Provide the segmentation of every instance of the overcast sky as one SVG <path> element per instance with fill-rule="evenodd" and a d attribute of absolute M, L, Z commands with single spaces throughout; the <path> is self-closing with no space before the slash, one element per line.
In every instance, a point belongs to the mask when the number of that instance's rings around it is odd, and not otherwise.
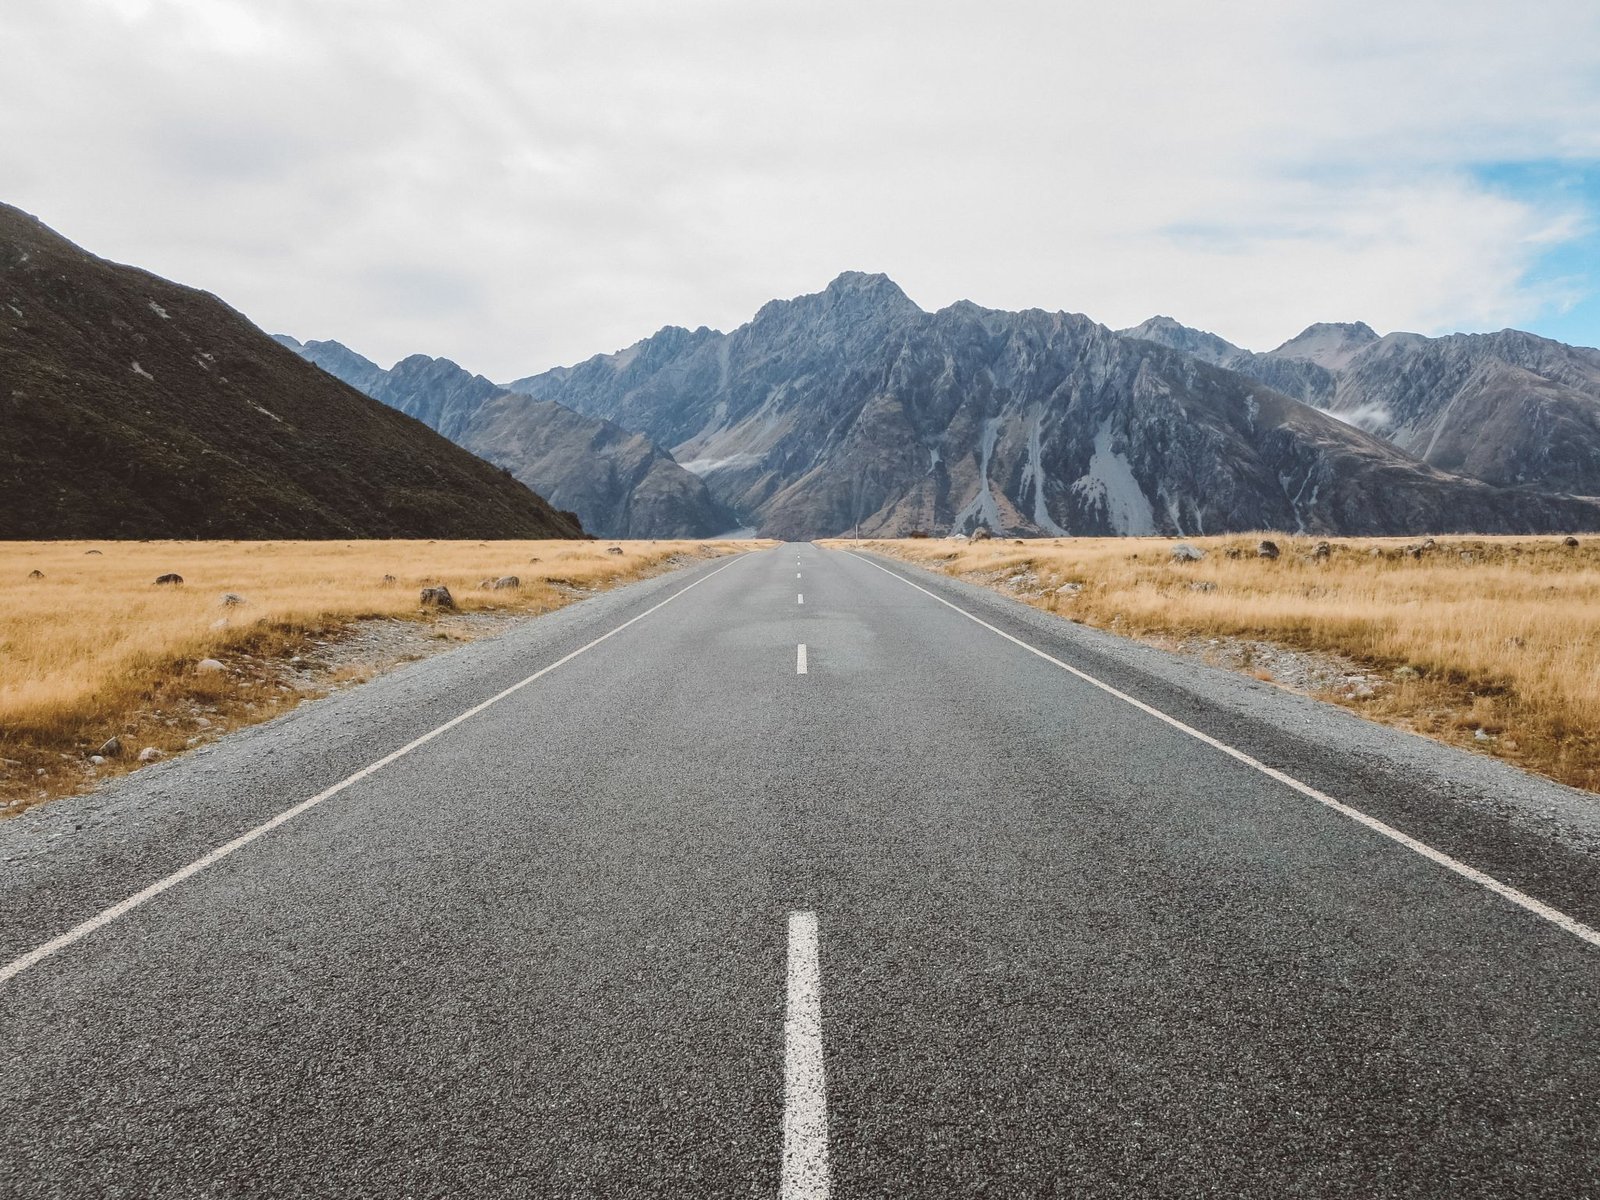
<path fill-rule="evenodd" d="M 500 380 L 622 347 L 668 323 L 733 328 L 768 299 L 816 290 L 845 268 L 886 272 L 929 309 L 964 297 L 992 307 L 1068 309 L 1120 327 L 1160 312 L 1267 350 L 1314 320 L 1366 320 L 1381 331 L 1528 328 L 1592 346 L 1600 341 L 1600 10 L 1598 0 L 1228 0 L 768 3 L 763 0 L 426 0 L 5 0 L 0 7 L 0 194 L 91 250 L 215 292 L 270 331 L 341 340 L 385 365 L 410 352 L 444 355 Z"/>

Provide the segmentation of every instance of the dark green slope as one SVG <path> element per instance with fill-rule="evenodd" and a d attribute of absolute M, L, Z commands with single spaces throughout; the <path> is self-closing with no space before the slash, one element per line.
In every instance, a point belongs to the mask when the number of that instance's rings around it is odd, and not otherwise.
<path fill-rule="evenodd" d="M 0 538 L 115 537 L 321 538 L 332 537 L 524 538 L 581 536 L 576 517 L 555 510 L 524 485 L 410 418 L 341 383 L 277 343 L 216 297 L 92 256 L 18 209 L 0 204 Z"/>

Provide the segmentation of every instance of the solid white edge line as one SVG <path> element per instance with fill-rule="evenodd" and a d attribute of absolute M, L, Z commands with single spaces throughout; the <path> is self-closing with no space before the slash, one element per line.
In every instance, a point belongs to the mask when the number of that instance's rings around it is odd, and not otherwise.
<path fill-rule="evenodd" d="M 1480 871 L 1260 761 L 1246 753 L 1224 743 L 1001 630 L 946 599 L 854 551 L 845 550 L 850 555 L 930 597 L 994 633 L 1089 684 L 1280 783 L 1494 893 L 1595 946 L 1600 947 L 1600 932 L 1531 896 Z"/>
<path fill-rule="evenodd" d="M 780 1200 L 826 1200 L 830 1191 L 825 1076 L 823 1059 L 817 917 L 812 911 L 795 911 L 788 914 L 788 949 L 785 1024 L 784 1101 Z"/>
<path fill-rule="evenodd" d="M 52 955 L 113 922 L 158 895 L 226 857 L 274 829 L 373 774 L 508 697 L 637 622 L 747 556 L 740 554 L 620 625 L 308 799 L 302 801 L 201 857 L 0 968 L 1 985 Z"/>
<path fill-rule="evenodd" d="M 807 649 L 806 644 L 800 643 L 797 649 L 797 674 L 804 675 L 808 673 L 807 658 Z"/>

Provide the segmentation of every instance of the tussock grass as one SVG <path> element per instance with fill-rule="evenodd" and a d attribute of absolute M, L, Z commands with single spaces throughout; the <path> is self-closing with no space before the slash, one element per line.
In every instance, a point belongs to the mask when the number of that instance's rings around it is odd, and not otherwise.
<path fill-rule="evenodd" d="M 1201 562 L 1175 563 L 1170 539 L 1095 539 L 871 541 L 853 544 L 994 587 L 1075 621 L 1129 635 L 1168 638 L 1241 638 L 1347 657 L 1382 674 L 1386 684 L 1367 697 L 1325 694 L 1370 717 L 1499 756 L 1577 787 L 1600 792 L 1600 539 L 1567 548 L 1560 538 L 1440 538 L 1417 558 L 1405 552 L 1419 542 L 1390 539 L 1329 539 L 1327 558 L 1315 557 L 1316 539 L 1254 535 L 1192 539 L 1207 554 Z M 1275 562 L 1256 557 L 1260 536 L 1272 537 L 1283 553 Z"/>
<path fill-rule="evenodd" d="M 733 552 L 753 544 L 726 542 L 421 541 L 283 542 L 193 541 L 117 542 L 0 542 L 0 803 L 8 813 L 131 765 L 129 759 L 144 745 L 180 752 L 195 732 L 193 712 L 210 713 L 208 730 L 269 718 L 303 697 L 256 667 L 303 652 L 366 618 L 438 619 L 418 605 L 421 587 L 443 583 L 462 612 L 543 613 L 597 590 L 645 576 L 683 561 Z M 127 755 L 90 773 L 86 757 L 113 735 L 121 735 Z M 517 589 L 485 590 L 480 583 L 509 575 L 520 577 Z M 208 674 L 195 669 L 202 658 L 226 659 L 230 670 Z M 153 580 L 171 571 L 184 577 L 182 586 L 156 586 Z M 331 673 L 329 685 L 351 681 L 360 671 Z M 223 594 L 236 593 L 245 603 L 224 605 Z"/>

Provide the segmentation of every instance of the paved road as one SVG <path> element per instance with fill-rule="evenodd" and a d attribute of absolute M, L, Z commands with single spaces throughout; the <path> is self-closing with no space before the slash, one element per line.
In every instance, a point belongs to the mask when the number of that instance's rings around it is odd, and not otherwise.
<path fill-rule="evenodd" d="M 1313 728 L 1286 732 L 1107 656 L 1088 635 L 906 568 L 807 546 L 785 546 L 633 587 L 387 678 L 128 781 L 120 792 L 0 826 L 0 964 L 20 956 L 375 761 L 403 754 L 0 984 L 0 1196 L 161 1196 L 797 1196 L 1600 1196 L 1600 948 L 1004 638 L 1011 635 L 1591 925 L 1600 903 L 1593 857 L 1418 784 L 1415 774 L 1334 753 Z M 417 746 L 415 740 L 557 661 L 561 665 Z"/>

